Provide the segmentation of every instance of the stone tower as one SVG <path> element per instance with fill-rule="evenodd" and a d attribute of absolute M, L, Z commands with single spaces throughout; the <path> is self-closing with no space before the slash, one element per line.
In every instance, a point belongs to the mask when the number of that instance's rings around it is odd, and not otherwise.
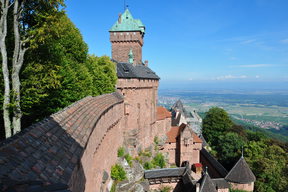
<path fill-rule="evenodd" d="M 145 27 L 142 22 L 138 19 L 134 19 L 129 10 L 127 8 L 124 13 L 121 15 L 119 15 L 119 18 L 109 31 L 110 33 L 110 41 L 112 45 L 112 59 L 118 62 L 122 62 L 124 63 L 131 62 L 131 57 L 129 61 L 129 53 L 131 54 L 132 51 L 134 57 L 133 64 L 142 64 L 142 53 L 143 39 L 145 32 Z"/>

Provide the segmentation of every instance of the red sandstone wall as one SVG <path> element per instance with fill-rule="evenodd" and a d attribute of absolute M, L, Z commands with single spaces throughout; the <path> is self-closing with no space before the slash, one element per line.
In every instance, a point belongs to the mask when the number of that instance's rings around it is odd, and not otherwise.
<path fill-rule="evenodd" d="M 101 117 L 95 128 L 95 131 L 91 134 L 90 140 L 84 153 L 81 160 L 86 180 L 85 192 L 100 191 L 100 188 L 104 171 L 110 174 L 110 169 L 112 165 L 116 163 L 117 159 L 117 150 L 123 143 L 122 119 L 123 115 L 123 104 L 120 104 L 110 109 L 104 114 Z M 97 141 L 101 141 L 100 145 L 97 145 Z M 107 186 L 108 181 L 103 185 Z M 103 138 L 99 136 L 104 135 Z"/>
<path fill-rule="evenodd" d="M 167 186 L 172 188 L 172 191 L 177 185 L 177 183 L 161 183 L 163 184 L 158 184 L 150 185 L 149 188 L 151 191 L 154 190 L 159 190 L 161 186 L 162 187 L 166 187 Z"/>
<path fill-rule="evenodd" d="M 117 85 L 117 89 L 124 95 L 125 106 L 127 113 L 125 113 L 125 120 L 124 124 L 126 133 L 134 129 L 136 134 L 135 136 L 138 142 L 136 146 L 140 146 L 143 148 L 148 147 L 152 142 L 153 144 L 153 139 L 152 130 L 157 127 L 155 126 L 156 118 L 156 110 L 157 96 L 158 82 L 157 80 L 139 79 L 118 79 Z"/>
<path fill-rule="evenodd" d="M 236 189 L 241 190 L 252 192 L 254 189 L 254 182 L 247 184 L 241 184 L 233 183 L 229 182 L 229 185 L 230 183 L 232 189 Z"/>
<path fill-rule="evenodd" d="M 167 118 L 162 120 L 157 120 L 155 125 L 155 129 L 152 130 L 152 135 L 155 137 L 156 136 L 160 137 L 164 135 L 168 132 L 171 127 L 171 118 Z"/>
<path fill-rule="evenodd" d="M 170 143 L 165 143 L 164 149 L 163 152 L 167 152 L 169 156 L 169 164 L 176 164 L 176 143 L 172 143 L 168 144 Z"/>
<path fill-rule="evenodd" d="M 217 192 L 229 192 L 229 188 L 225 189 L 217 189 Z"/>
<path fill-rule="evenodd" d="M 112 46 L 112 59 L 113 59 L 119 62 L 128 62 L 128 55 L 130 51 L 130 49 L 132 49 L 134 57 L 134 64 L 141 64 L 142 62 L 142 52 L 143 40 L 141 32 L 110 32 L 110 39 Z"/>

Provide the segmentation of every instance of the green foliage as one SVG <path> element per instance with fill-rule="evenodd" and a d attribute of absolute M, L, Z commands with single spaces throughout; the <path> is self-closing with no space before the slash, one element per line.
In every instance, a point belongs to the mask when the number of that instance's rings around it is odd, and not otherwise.
<path fill-rule="evenodd" d="M 154 144 L 157 145 L 159 144 L 159 139 L 156 135 L 154 138 Z"/>
<path fill-rule="evenodd" d="M 172 187 L 168 186 L 160 186 L 158 190 L 158 192 L 171 192 L 172 191 Z"/>
<path fill-rule="evenodd" d="M 242 148 L 245 144 L 242 137 L 237 134 L 232 132 L 228 132 L 223 135 L 219 136 L 219 145 L 215 146 L 215 150 L 217 151 L 217 156 L 219 161 L 224 165 L 226 165 L 226 167 L 232 168 L 232 167 L 238 159 L 241 154 L 241 150 Z"/>
<path fill-rule="evenodd" d="M 232 121 L 231 121 L 227 112 L 223 109 L 216 107 L 212 107 L 214 108 L 210 108 L 208 112 L 207 111 L 205 117 L 203 120 L 203 134 L 207 141 L 212 144 L 212 146 L 217 144 L 218 141 L 220 136 L 225 132 L 227 132 L 233 125 Z"/>
<path fill-rule="evenodd" d="M 268 144 L 266 139 L 266 141 L 250 141 L 247 145 L 245 149 L 246 159 L 253 171 L 257 178 L 255 185 L 255 189 L 260 192 L 269 191 L 278 191 L 282 192 L 286 191 L 288 184 L 287 176 L 288 154 L 284 149 L 277 145 L 269 143 Z"/>
<path fill-rule="evenodd" d="M 149 170 L 155 167 L 154 166 L 150 161 L 146 162 L 145 162 L 143 167 L 144 167 L 145 170 Z"/>
<path fill-rule="evenodd" d="M 162 153 L 157 153 L 155 157 L 153 158 L 152 163 L 154 166 L 157 166 L 161 168 L 164 168 L 166 165 L 165 159 Z"/>
<path fill-rule="evenodd" d="M 141 151 L 137 154 L 140 156 L 152 157 L 152 155 L 151 151 Z"/>
<path fill-rule="evenodd" d="M 119 157 L 123 157 L 125 153 L 125 151 L 124 147 L 120 147 L 119 149 L 118 147 L 117 156 Z"/>
<path fill-rule="evenodd" d="M 38 121 L 55 112 L 88 95 L 96 96 L 105 93 L 109 93 L 115 91 L 115 86 L 117 78 L 116 74 L 115 65 L 108 57 L 88 56 L 88 48 L 79 31 L 66 15 L 62 14 L 58 19 L 46 25 L 42 26 L 41 38 L 34 38 L 32 47 L 27 53 L 25 59 L 24 68 L 21 75 L 22 83 L 21 93 L 22 97 L 21 106 L 22 104 L 24 113 L 23 120 L 23 128 L 29 125 L 33 122 Z"/>
<path fill-rule="evenodd" d="M 111 188 L 110 192 L 116 192 L 117 181 L 114 181 Z"/>
<path fill-rule="evenodd" d="M 114 180 L 118 181 L 122 181 L 126 179 L 127 179 L 125 170 L 124 169 L 121 165 L 117 164 L 116 164 L 112 166 L 111 171 L 111 178 Z"/>
<path fill-rule="evenodd" d="M 114 92 L 115 90 L 115 86 L 117 79 L 116 71 L 115 67 L 115 63 L 112 62 L 109 57 L 105 56 L 101 57 L 97 57 L 93 55 L 89 55 L 87 60 L 86 65 L 92 77 L 94 89 L 93 90 L 93 95 L 97 95 Z"/>
<path fill-rule="evenodd" d="M 131 155 L 127 153 L 127 154 L 124 155 L 124 157 L 128 163 L 131 168 L 132 166 L 132 161 L 133 159 Z"/>
<path fill-rule="evenodd" d="M 231 192 L 248 192 L 244 190 L 230 189 L 228 190 Z"/>
<path fill-rule="evenodd" d="M 287 154 L 288 145 L 281 142 L 269 139 L 261 132 L 255 132 L 250 130 L 246 130 L 241 126 L 237 125 L 233 125 L 228 115 L 224 110 L 217 108 L 212 108 L 207 112 L 206 116 L 203 120 L 203 133 L 208 142 L 212 144 L 211 149 L 217 152 L 216 155 L 217 158 L 229 171 L 239 158 L 241 153 L 241 147 L 244 146 L 244 155 L 246 160 L 256 177 L 255 187 L 255 191 L 262 192 L 270 191 L 271 192 L 282 192 L 286 191 L 288 184 L 288 174 L 287 176 L 288 168 L 288 152 Z M 239 192 L 237 190 L 231 190 Z"/>

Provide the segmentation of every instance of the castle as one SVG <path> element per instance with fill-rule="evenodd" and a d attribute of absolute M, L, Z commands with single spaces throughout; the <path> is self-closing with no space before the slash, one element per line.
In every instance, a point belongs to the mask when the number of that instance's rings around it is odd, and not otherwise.
<path fill-rule="evenodd" d="M 133 18 L 130 12 L 126 9 L 109 31 L 112 48 L 112 59 L 116 64 L 118 79 L 115 93 L 108 94 L 95 97 L 86 97 L 42 121 L 31 126 L 0 144 L 0 190 L 5 191 L 73 191 L 77 192 L 86 191 L 107 191 L 111 182 L 110 175 L 110 168 L 117 160 L 117 149 L 124 144 L 132 155 L 152 144 L 155 137 L 161 137 L 166 138 L 164 143 L 159 150 L 168 155 L 169 164 L 176 164 L 178 168 L 168 168 L 145 171 L 144 176 L 149 182 L 149 189 L 155 189 L 161 185 L 173 186 L 174 191 L 223 192 L 229 191 L 229 187 L 253 191 L 255 178 L 243 156 L 229 172 L 205 149 L 206 142 L 200 134 L 199 127 L 193 121 L 190 113 L 185 110 L 181 101 L 176 102 L 171 112 L 157 104 L 159 77 L 148 66 L 148 61 L 142 62 L 142 50 L 145 27 L 141 21 Z"/>

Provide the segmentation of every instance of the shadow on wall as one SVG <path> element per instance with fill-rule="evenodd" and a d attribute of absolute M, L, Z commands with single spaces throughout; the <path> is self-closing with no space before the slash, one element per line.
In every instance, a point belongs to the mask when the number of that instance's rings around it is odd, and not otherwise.
<path fill-rule="evenodd" d="M 72 183 L 71 189 L 74 191 L 84 191 L 86 179 L 80 160 L 84 150 L 84 148 L 73 138 L 51 117 L 26 129 L 1 143 L 0 148 L 0 191 L 8 191 L 13 189 L 17 191 L 43 190 L 52 191 L 68 189 L 69 183 Z"/>
<path fill-rule="evenodd" d="M 48 118 L 25 129 L 21 132 L 6 140 L 0 143 L 0 191 L 6 191 L 10 188 L 14 188 L 20 185 L 24 184 L 28 191 L 33 189 L 34 181 L 42 182 L 38 187 L 49 187 L 46 191 L 54 191 L 53 187 L 49 186 L 61 183 L 69 187 L 70 190 L 79 192 L 84 191 L 87 186 L 88 178 L 91 184 L 90 174 L 93 167 L 91 167 L 93 158 L 90 154 L 95 154 L 108 131 L 118 123 L 122 117 L 122 113 L 117 113 L 123 109 L 123 97 L 118 93 L 114 93 L 93 97 L 87 97 L 52 115 Z M 105 166 L 111 166 L 107 162 Z M 3 182 L 8 180 L 12 182 Z"/>

